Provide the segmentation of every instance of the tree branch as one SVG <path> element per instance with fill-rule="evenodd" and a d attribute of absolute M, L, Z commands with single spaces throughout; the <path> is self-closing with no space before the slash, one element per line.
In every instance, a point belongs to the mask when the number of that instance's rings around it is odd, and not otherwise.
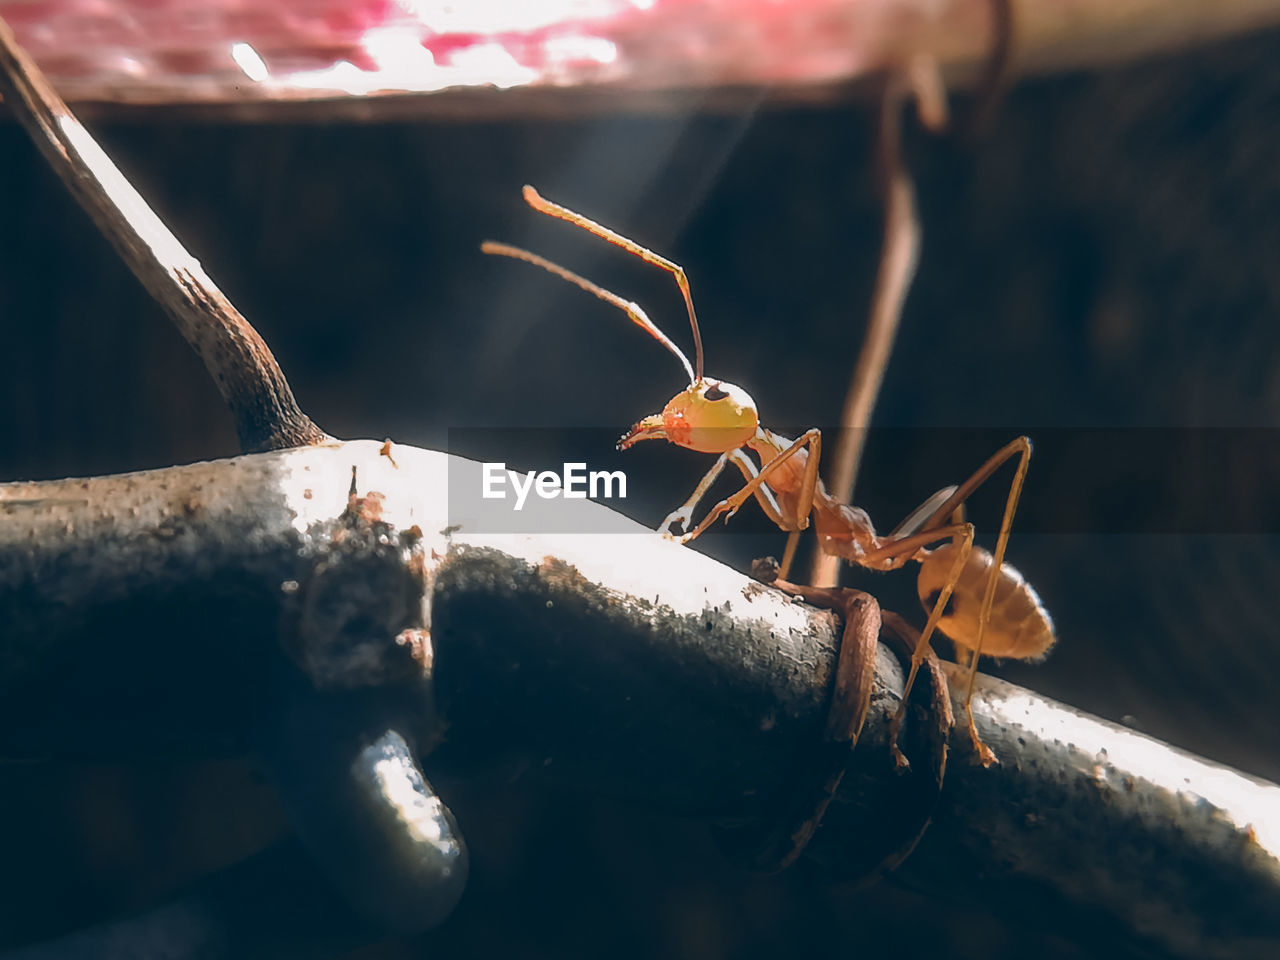
<path fill-rule="evenodd" d="M 254 452 L 320 442 L 327 436 L 299 409 L 292 392 L 270 349 L 142 198 L 55 93 L 31 58 L 19 47 L 9 26 L 0 18 L 0 92 L 54 170 L 149 293 L 158 301 L 205 365 L 234 416 L 242 450 Z"/>
<path fill-rule="evenodd" d="M 449 733 L 429 762 L 442 771 L 470 777 L 517 757 L 563 781 L 676 813 L 720 820 L 767 819 L 799 775 L 822 729 L 835 659 L 834 619 L 642 529 L 612 535 L 507 535 L 446 528 L 449 488 L 480 482 L 478 464 L 398 446 L 394 466 L 376 442 L 360 440 L 122 476 L 0 486 L 0 623 L 5 624 L 0 749 L 7 755 L 127 754 L 153 749 L 222 750 L 249 738 L 282 644 L 296 668 L 327 686 L 434 698 Z M 953 757 L 934 823 L 897 876 L 944 896 L 966 896 L 1065 928 L 1100 929 L 1186 957 L 1236 957 L 1280 948 L 1280 839 L 1275 816 L 1280 790 L 999 681 L 984 679 L 974 703 L 980 731 L 1002 762 L 990 771 L 970 762 L 967 736 L 952 736 Z M 870 714 L 841 789 L 807 855 L 838 878 L 876 832 L 896 828 L 873 817 L 899 785 L 887 750 L 887 729 L 902 685 L 899 663 L 882 647 Z M 298 612 L 341 586 L 323 578 L 353 511 L 366 518 L 403 573 L 352 577 L 357 590 L 347 645 L 276 625 L 308 623 Z M 598 504 L 580 503 L 582 529 L 618 528 L 619 517 Z M 198 645 L 197 671 L 167 652 L 174 642 Z M 355 629 L 376 609 L 392 610 L 381 630 Z M 413 621 L 430 633 L 392 633 Z"/>

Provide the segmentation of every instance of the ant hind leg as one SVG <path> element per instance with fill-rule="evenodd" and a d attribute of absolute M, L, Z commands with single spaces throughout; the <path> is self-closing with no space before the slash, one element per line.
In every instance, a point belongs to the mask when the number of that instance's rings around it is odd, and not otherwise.
<path fill-rule="evenodd" d="M 935 529 L 939 532 L 946 528 L 934 527 L 946 518 L 956 519 L 970 495 L 1008 460 L 1017 457 L 1018 461 L 1008 494 L 997 541 L 979 612 L 977 634 L 969 650 L 966 691 L 963 703 L 970 739 L 981 762 L 985 767 L 999 761 L 979 736 L 971 707 L 971 701 L 976 673 L 993 607 L 995 591 L 1003 566 L 1014 515 L 1029 465 L 1031 446 L 1028 437 L 1020 436 L 995 453 L 968 479 L 937 505 L 931 515 L 920 521 L 918 509 L 909 519 L 926 533 Z M 952 572 L 951 586 L 963 567 L 961 562 Z M 939 499 L 936 494 L 927 504 Z M 963 552 L 967 558 L 967 547 Z"/>
<path fill-rule="evenodd" d="M 1009 541 L 1013 519 L 1029 465 L 1031 446 L 1027 437 L 1023 436 L 1008 444 L 988 462 L 997 464 L 1017 454 L 1019 459 L 1009 491 L 980 612 L 978 634 L 969 666 L 965 695 L 963 703 L 970 737 L 983 765 L 988 766 L 998 761 L 993 752 L 980 740 L 971 706 L 971 702 L 978 663 L 994 600 L 995 591 Z"/>
<path fill-rule="evenodd" d="M 899 768 L 905 768 L 909 764 L 898 745 L 899 734 L 909 700 L 909 696 L 920 668 L 926 661 L 932 652 L 930 640 L 950 601 L 953 590 L 958 582 L 972 548 L 974 533 L 972 525 L 965 523 L 958 531 L 960 537 L 956 558 L 947 579 L 939 593 L 924 628 L 921 632 L 912 654 L 910 667 L 901 702 L 891 722 L 890 731 L 890 747 L 894 759 Z"/>

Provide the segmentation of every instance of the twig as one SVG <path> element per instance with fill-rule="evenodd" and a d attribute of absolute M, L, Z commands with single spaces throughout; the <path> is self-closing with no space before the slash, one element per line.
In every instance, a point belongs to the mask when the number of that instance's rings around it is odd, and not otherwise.
<path fill-rule="evenodd" d="M 703 817 L 766 817 L 823 726 L 836 653 L 834 620 L 588 502 L 579 502 L 581 530 L 623 525 L 620 535 L 500 535 L 466 528 L 445 534 L 447 490 L 481 482 L 478 464 L 399 446 L 394 469 L 376 441 L 359 440 L 117 477 L 0 486 L 0 653 L 0 753 L 11 756 L 137 753 L 140 749 L 210 750 L 246 737 L 255 720 L 251 697 L 279 651 L 278 630 L 324 565 L 327 529 L 350 511 L 353 466 L 364 511 L 376 508 L 388 542 L 420 535 L 420 597 L 429 609 L 430 640 L 408 646 L 384 635 L 385 664 L 405 663 L 408 648 L 433 681 L 415 688 L 367 667 L 377 656 L 345 662 L 351 684 L 398 695 L 435 696 L 450 736 L 430 757 L 434 768 L 460 775 L 515 758 L 568 782 L 646 805 Z M 1077 937 L 1130 940 L 1186 958 L 1266 956 L 1280 953 L 1279 789 L 996 680 L 981 679 L 973 705 L 981 734 L 1002 762 L 989 770 L 973 764 L 968 736 L 953 733 L 947 781 L 931 827 L 896 876 L 944 896 L 968 898 Z M 841 786 L 808 853 L 836 876 L 891 824 L 867 817 L 898 781 L 888 751 L 888 728 L 903 683 L 897 659 L 880 650 L 871 710 Z M 407 580 L 391 577 L 385 602 L 403 606 Z M 200 658 L 175 658 L 169 647 L 178 641 L 199 646 Z M 161 713 L 139 691 L 149 690 L 166 706 Z"/>
<path fill-rule="evenodd" d="M 136 276 L 167 313 L 202 360 L 234 416 L 242 450 L 255 452 L 321 442 L 328 437 L 299 409 L 289 385 L 267 345 L 162 222 L 56 94 L 32 59 L 18 46 L 8 25 L 0 18 L 0 91 L 48 162 Z"/>
<path fill-rule="evenodd" d="M 841 417 L 841 427 L 832 458 L 830 492 L 842 502 L 851 503 L 867 431 L 886 370 L 919 253 L 921 229 L 916 214 L 913 183 L 902 158 L 901 134 L 903 85 L 897 78 L 889 79 L 881 103 L 877 141 L 877 163 L 884 201 L 884 226 L 882 251 L 864 339 L 851 379 Z M 810 581 L 819 588 L 837 584 L 840 559 L 827 554 L 815 545 Z M 922 116 L 930 116 L 933 123 L 944 123 L 940 98 L 917 94 Z M 918 91 L 928 89 L 921 84 L 915 84 Z"/>
<path fill-rule="evenodd" d="M 974 105 L 961 126 L 965 137 L 977 137 L 987 129 L 1015 76 L 1015 40 L 1014 0 L 990 0 L 992 15 L 990 50 L 985 67 L 976 82 Z"/>

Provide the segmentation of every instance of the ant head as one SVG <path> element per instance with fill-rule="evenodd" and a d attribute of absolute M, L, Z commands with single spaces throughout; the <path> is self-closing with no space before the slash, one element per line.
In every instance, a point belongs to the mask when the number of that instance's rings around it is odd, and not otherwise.
<path fill-rule="evenodd" d="M 705 453 L 725 453 L 741 447 L 757 434 L 759 423 L 756 405 L 744 389 L 730 383 L 699 378 L 686 389 L 672 398 L 661 413 L 641 419 L 619 442 L 619 449 L 625 449 L 643 440 L 664 439 L 683 447 Z"/>

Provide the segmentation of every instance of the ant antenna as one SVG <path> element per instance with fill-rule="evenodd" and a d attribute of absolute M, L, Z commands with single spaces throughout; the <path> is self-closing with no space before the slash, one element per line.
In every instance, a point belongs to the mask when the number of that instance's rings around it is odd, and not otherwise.
<path fill-rule="evenodd" d="M 628 301 L 557 264 L 538 255 L 514 246 L 492 241 L 484 241 L 481 245 L 482 253 L 504 256 L 528 262 L 562 278 L 623 311 L 639 326 L 666 347 L 682 364 L 692 383 L 696 382 L 693 368 L 684 354 L 649 318 L 638 304 Z"/>
<path fill-rule="evenodd" d="M 672 274 L 684 298 L 694 338 L 696 375 L 693 382 L 703 379 L 703 350 L 700 332 L 686 274 L 682 267 L 584 216 L 544 198 L 531 186 L 525 185 L 523 189 L 523 198 L 534 210 L 575 225 L 637 256 L 646 262 Z"/>

